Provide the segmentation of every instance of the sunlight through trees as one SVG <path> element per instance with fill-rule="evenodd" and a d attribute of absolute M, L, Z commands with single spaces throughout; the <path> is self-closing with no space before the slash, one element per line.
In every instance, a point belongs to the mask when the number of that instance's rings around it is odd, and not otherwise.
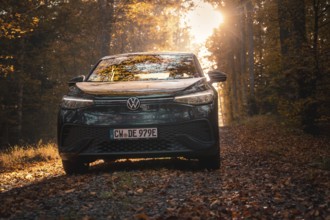
<path fill-rule="evenodd" d="M 205 70 L 213 66 L 228 74 L 228 82 L 221 86 L 224 96 L 226 115 L 229 121 L 239 120 L 255 114 L 278 114 L 284 116 L 286 120 L 300 124 L 308 132 L 317 133 L 320 126 L 326 126 L 330 123 L 329 64 L 329 0 L 316 0 L 304 2 L 283 0 L 279 1 L 268 0 L 256 1 L 249 0 L 239 1 L 190 0 L 168 1 L 153 0 L 147 1 L 138 0 L 130 1 L 106 0 L 55 0 L 44 1 L 38 0 L 24 1 L 2 0 L 0 12 L 0 40 L 1 44 L 0 59 L 0 144 L 16 143 L 20 140 L 31 141 L 42 139 L 53 139 L 56 133 L 55 129 L 57 108 L 60 98 L 67 91 L 66 82 L 72 77 L 83 74 L 87 75 L 91 67 L 101 56 L 134 51 L 191 51 L 199 56 Z"/>

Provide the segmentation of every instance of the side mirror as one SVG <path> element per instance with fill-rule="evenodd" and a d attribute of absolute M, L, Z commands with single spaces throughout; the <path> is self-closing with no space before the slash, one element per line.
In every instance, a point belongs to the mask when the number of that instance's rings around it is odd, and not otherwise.
<path fill-rule="evenodd" d="M 216 70 L 212 71 L 209 71 L 208 74 L 211 83 L 220 82 L 226 81 L 227 77 L 226 74 L 220 71 Z"/>
<path fill-rule="evenodd" d="M 80 76 L 75 77 L 71 79 L 68 83 L 69 86 L 73 86 L 78 82 L 83 82 L 85 80 L 85 76 L 84 75 L 80 75 Z"/>

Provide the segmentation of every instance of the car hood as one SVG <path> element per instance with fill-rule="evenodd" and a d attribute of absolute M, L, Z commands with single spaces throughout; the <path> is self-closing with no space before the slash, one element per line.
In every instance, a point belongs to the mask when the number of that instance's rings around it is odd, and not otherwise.
<path fill-rule="evenodd" d="M 135 95 L 142 94 L 168 94 L 178 92 L 186 89 L 196 84 L 201 81 L 205 81 L 205 77 L 201 77 L 197 78 L 181 79 L 173 80 L 169 80 L 147 81 L 136 81 L 114 82 L 84 82 L 76 83 L 76 85 L 79 89 L 88 94 L 97 95 L 125 95 L 130 94 L 128 95 L 137 94 Z"/>

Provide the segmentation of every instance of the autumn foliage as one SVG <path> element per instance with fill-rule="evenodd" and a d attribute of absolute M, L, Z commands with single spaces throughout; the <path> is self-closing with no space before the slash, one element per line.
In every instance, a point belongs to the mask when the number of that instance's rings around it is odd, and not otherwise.
<path fill-rule="evenodd" d="M 22 142 L 36 142 L 40 139 L 47 140 L 55 139 L 56 133 L 56 121 L 58 106 L 61 98 L 67 89 L 67 81 L 78 75 L 87 75 L 92 65 L 96 63 L 102 56 L 128 52 L 173 50 L 180 51 L 188 51 L 188 30 L 180 27 L 180 15 L 190 8 L 190 3 L 183 4 L 184 1 L 118 1 L 110 0 L 86 1 L 76 0 L 42 1 L 38 0 L 22 1 L 5 0 L 1 2 L 0 19 L 0 40 L 1 44 L 0 57 L 0 145 L 15 144 Z"/>
<path fill-rule="evenodd" d="M 328 53 L 330 48 L 329 39 L 329 2 L 325 0 L 302 1 L 284 0 L 275 1 L 271 0 L 261 1 L 229 1 L 222 1 L 219 7 L 225 15 L 225 21 L 208 40 L 207 46 L 212 53 L 211 59 L 216 62 L 217 66 L 228 74 L 228 82 L 222 86 L 224 98 L 225 109 L 224 113 L 229 123 L 257 114 L 275 114 L 283 116 L 287 122 L 300 124 L 301 128 L 307 133 L 318 134 L 325 130 L 329 130 L 330 119 L 329 104 L 330 79 L 329 66 L 330 62 Z"/>

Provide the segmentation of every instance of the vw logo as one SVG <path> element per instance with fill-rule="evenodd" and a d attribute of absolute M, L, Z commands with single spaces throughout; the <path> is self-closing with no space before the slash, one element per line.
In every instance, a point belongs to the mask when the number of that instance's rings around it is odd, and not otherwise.
<path fill-rule="evenodd" d="M 132 97 L 127 100 L 127 105 L 128 109 L 133 110 L 131 111 L 137 110 L 140 106 L 140 100 L 136 97 Z"/>

